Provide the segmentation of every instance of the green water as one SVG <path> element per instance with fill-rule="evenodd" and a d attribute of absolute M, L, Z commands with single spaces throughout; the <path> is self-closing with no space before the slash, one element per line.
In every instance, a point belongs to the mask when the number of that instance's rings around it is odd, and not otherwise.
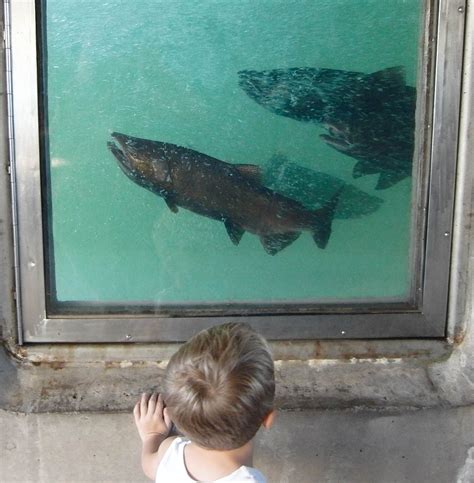
<path fill-rule="evenodd" d="M 416 85 L 421 0 L 212 1 L 208 0 L 124 1 L 47 0 L 47 79 L 55 278 L 58 301 L 142 302 L 165 303 L 307 301 L 330 299 L 404 298 L 410 287 L 411 192 L 413 179 L 407 178 L 388 189 L 375 192 L 376 174 L 352 179 L 354 159 L 338 152 L 318 139 L 323 127 L 272 114 L 251 100 L 238 86 L 237 71 L 298 67 L 320 67 L 368 73 L 392 66 L 405 66 L 408 85 Z M 322 179 L 321 193 L 345 181 L 351 187 L 336 215 L 327 249 L 318 249 L 308 232 L 275 256 L 266 254 L 257 236 L 246 233 L 238 246 L 233 245 L 222 223 L 182 209 L 173 214 L 161 198 L 133 183 L 122 173 L 106 144 L 113 131 L 188 147 L 230 163 L 252 163 L 263 167 L 270 177 L 274 159 L 284 159 L 287 165 L 309 169 Z"/>

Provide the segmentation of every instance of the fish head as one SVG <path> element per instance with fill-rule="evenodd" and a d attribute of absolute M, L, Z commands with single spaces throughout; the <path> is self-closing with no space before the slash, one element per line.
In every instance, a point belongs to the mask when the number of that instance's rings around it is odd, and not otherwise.
<path fill-rule="evenodd" d="M 108 142 L 108 147 L 117 160 L 119 166 L 128 177 L 137 184 L 158 194 L 162 191 L 170 189 L 172 184 L 169 163 L 162 143 L 134 137 L 120 133 L 115 132 L 111 134 L 113 141 Z"/>
<path fill-rule="evenodd" d="M 306 69 L 295 68 L 291 69 L 277 69 L 260 71 L 244 70 L 238 72 L 240 86 L 248 96 L 263 107 L 275 114 L 301 121 L 321 122 L 324 117 L 325 103 L 324 94 L 313 78 L 318 75 L 317 69 Z"/>

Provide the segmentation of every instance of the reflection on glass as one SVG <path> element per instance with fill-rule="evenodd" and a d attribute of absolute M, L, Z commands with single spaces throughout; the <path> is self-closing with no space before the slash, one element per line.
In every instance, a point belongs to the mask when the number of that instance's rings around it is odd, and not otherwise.
<path fill-rule="evenodd" d="M 412 172 L 415 127 L 416 77 L 421 0 L 311 1 L 172 1 L 108 2 L 47 0 L 45 7 L 47 62 L 45 69 L 47 96 L 49 191 L 51 198 L 51 284 L 58 302 L 140 303 L 157 305 L 231 303 L 310 303 L 373 299 L 404 300 L 410 291 Z"/>
<path fill-rule="evenodd" d="M 311 68 L 295 68 L 264 71 L 239 71 L 240 85 L 251 98 L 273 113 L 300 121 L 321 124 L 327 132 L 320 135 L 321 139 L 335 149 L 358 160 L 353 169 L 353 178 L 371 174 L 380 174 L 375 189 L 385 189 L 411 175 L 414 139 L 416 96 L 415 88 L 406 85 L 403 67 L 393 67 L 370 74 L 331 69 Z"/>

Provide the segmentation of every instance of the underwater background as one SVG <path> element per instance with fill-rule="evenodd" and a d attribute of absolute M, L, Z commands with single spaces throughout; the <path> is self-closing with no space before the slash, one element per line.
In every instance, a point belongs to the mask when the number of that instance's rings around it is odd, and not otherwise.
<path fill-rule="evenodd" d="M 276 115 L 256 103 L 239 87 L 238 71 L 313 67 L 372 73 L 389 67 L 404 66 L 409 86 L 416 86 L 422 0 L 283 0 L 168 0 L 104 1 L 90 0 L 46 0 L 47 87 L 52 225 L 56 298 L 61 301 L 173 304 L 244 302 L 251 303 L 341 301 L 376 299 L 399 300 L 408 296 L 410 288 L 412 177 L 407 177 L 386 190 L 375 190 L 377 175 L 351 177 L 356 160 L 331 148 L 319 138 L 324 127 Z M 136 185 L 122 173 L 106 144 L 113 131 L 187 147 L 229 163 L 248 163 L 263 167 L 265 185 L 291 196 L 313 209 L 347 183 L 339 202 L 327 248 L 318 249 L 308 231 L 274 257 L 266 253 L 256 235 L 245 233 L 238 247 L 231 242 L 223 224 L 181 208 L 174 214 L 160 197 Z"/>

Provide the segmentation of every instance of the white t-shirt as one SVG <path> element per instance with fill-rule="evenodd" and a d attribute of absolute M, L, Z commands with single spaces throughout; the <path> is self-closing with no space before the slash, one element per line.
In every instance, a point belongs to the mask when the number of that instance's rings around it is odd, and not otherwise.
<path fill-rule="evenodd" d="M 184 447 L 191 442 L 184 437 L 177 437 L 171 444 L 165 453 L 158 467 L 155 479 L 155 483 L 194 483 L 197 481 L 190 477 L 186 469 L 184 458 Z M 242 466 L 232 473 L 224 477 L 214 481 L 214 483 L 242 482 L 243 483 L 266 483 L 265 477 L 257 469 L 250 467 Z"/>

